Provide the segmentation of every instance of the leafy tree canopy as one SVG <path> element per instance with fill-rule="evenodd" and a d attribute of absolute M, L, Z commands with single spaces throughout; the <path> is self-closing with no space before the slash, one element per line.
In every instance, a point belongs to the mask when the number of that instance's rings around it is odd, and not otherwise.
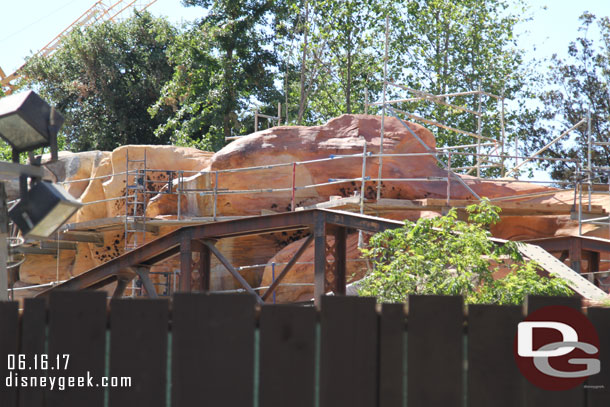
<path fill-rule="evenodd" d="M 599 19 L 589 13 L 584 13 L 581 17 L 580 37 L 570 44 L 568 50 L 568 57 L 564 59 L 554 55 L 549 62 L 548 72 L 543 78 L 544 88 L 539 90 L 540 106 L 528 116 L 521 117 L 520 127 L 527 136 L 525 150 L 530 153 L 545 145 L 561 133 L 587 117 L 590 110 L 592 142 L 605 142 L 610 141 L 610 90 L 609 86 L 610 72 L 610 18 L 606 17 Z M 587 163 L 588 125 L 582 125 L 573 131 L 573 137 L 565 138 L 550 148 L 545 155 L 558 158 L 571 158 L 581 163 Z M 572 163 L 556 162 L 540 162 L 542 169 L 550 169 L 552 178 L 558 180 L 571 180 L 576 167 Z M 610 160 L 610 146 L 593 146 L 592 158 L 593 166 L 607 167 Z M 598 47 L 591 39 L 591 32 L 598 28 L 602 41 Z M 607 174 L 601 173 L 601 182 L 607 182 Z"/>
<path fill-rule="evenodd" d="M 537 273 L 538 267 L 535 262 L 524 260 L 517 248 L 518 243 L 510 241 L 503 245 L 499 245 L 490 240 L 491 235 L 487 228 L 499 220 L 499 208 L 490 204 L 488 200 L 483 200 L 480 204 L 467 207 L 468 222 L 458 220 L 455 207 L 445 216 L 429 219 L 420 218 L 417 222 L 405 221 L 404 227 L 379 233 L 371 238 L 368 249 L 363 249 L 364 255 L 373 261 L 375 269 L 362 280 L 360 295 L 374 296 L 384 302 L 404 302 L 409 294 L 449 295 L 462 295 L 468 303 L 521 304 L 527 295 L 552 295 L 567 296 L 572 294 L 565 281 L 559 278 L 540 277 Z M 495 280 L 492 275 L 502 268 L 509 268 L 510 272 L 505 278 Z"/>
<path fill-rule="evenodd" d="M 28 60 L 23 72 L 26 78 L 26 85 L 39 91 L 43 98 L 58 108 L 67 119 L 60 133 L 65 137 L 67 147 L 74 151 L 98 149 L 111 150 L 123 144 L 152 144 L 167 143 L 168 137 L 156 137 L 154 131 L 167 117 L 162 114 L 151 120 L 147 110 L 159 97 L 163 84 L 171 78 L 173 67 L 165 54 L 176 34 L 176 30 L 165 20 L 152 17 L 149 13 L 142 13 L 121 23 L 108 22 L 81 30 L 77 29 L 64 39 L 60 48 L 50 57 L 35 56 Z"/>
<path fill-rule="evenodd" d="M 510 98 L 523 94 L 530 76 L 523 61 L 522 51 L 517 47 L 514 29 L 517 23 L 526 19 L 524 2 L 497 0 L 409 0 L 387 1 L 353 0 L 341 2 L 322 0 L 287 0 L 285 5 L 290 11 L 277 32 L 278 40 L 277 48 L 282 56 L 285 94 L 288 108 L 289 121 L 299 124 L 315 124 L 344 113 L 363 113 L 367 89 L 369 101 L 381 100 L 384 62 L 385 16 L 390 16 L 388 76 L 389 81 L 434 94 L 482 90 Z M 476 116 L 443 105 L 426 102 L 414 102 L 397 105 L 402 110 L 473 133 L 477 133 L 478 123 Z M 496 99 L 484 95 L 481 100 L 481 127 L 483 136 L 497 138 L 501 132 L 499 115 L 501 110 Z M 430 126 L 436 137 L 438 146 L 471 144 L 474 140 L 468 136 Z M 451 103 L 477 111 L 479 102 L 478 97 L 470 95 L 450 99 Z M 402 98 L 413 95 L 389 86 L 388 98 Z M 474 159 L 454 156 L 455 167 L 474 163 Z M 506 122 L 514 120 L 516 112 L 506 112 Z M 499 172 L 498 168 L 489 170 L 490 174 Z M 371 107 L 370 112 L 375 113 L 380 111 Z"/>
<path fill-rule="evenodd" d="M 273 68 L 278 61 L 271 45 L 273 36 L 268 27 L 268 20 L 272 19 L 273 2 L 268 0 L 185 0 L 184 4 L 188 6 L 200 6 L 206 8 L 206 14 L 193 26 L 178 38 L 169 50 L 170 60 L 177 66 L 172 78 L 164 87 L 161 96 L 151 110 L 153 117 L 165 112 L 169 117 L 156 132 L 161 137 L 170 137 L 173 142 L 180 144 L 194 144 L 205 149 L 217 149 L 223 146 L 226 137 L 253 132 L 253 119 L 247 111 L 253 109 L 253 102 L 258 102 L 269 107 L 276 106 L 281 97 L 274 84 Z"/>

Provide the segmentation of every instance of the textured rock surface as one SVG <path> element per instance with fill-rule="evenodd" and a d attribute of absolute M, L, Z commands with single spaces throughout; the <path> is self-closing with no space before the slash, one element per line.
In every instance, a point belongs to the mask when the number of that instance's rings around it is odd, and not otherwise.
<path fill-rule="evenodd" d="M 217 216 L 256 215 L 269 211 L 282 212 L 291 209 L 292 165 L 240 172 L 225 172 L 230 169 L 309 161 L 296 166 L 296 205 L 303 206 L 326 201 L 332 196 L 350 196 L 360 191 L 360 181 L 328 185 L 329 179 L 350 179 L 362 177 L 362 157 L 342 158 L 320 161 L 336 155 L 361 154 L 365 144 L 369 152 L 378 153 L 380 145 L 380 120 L 378 116 L 344 115 L 320 126 L 308 127 L 278 127 L 258 132 L 234 141 L 215 154 L 194 149 L 169 146 L 124 146 L 112 152 L 62 153 L 60 162 L 50 165 L 48 169 L 57 181 L 71 181 L 94 177 L 107 177 L 67 184 L 68 191 L 84 203 L 114 199 L 85 206 L 72 221 L 83 222 L 125 215 L 125 174 L 127 149 L 131 160 L 142 160 L 146 150 L 147 168 L 160 170 L 146 175 L 145 186 L 151 196 L 145 216 L 163 219 L 176 219 L 180 201 L 180 215 L 191 217 L 211 216 L 214 211 L 214 200 L 211 194 L 192 194 L 180 196 L 162 193 L 179 186 L 175 178 L 172 183 L 167 170 L 184 171 L 184 188 L 190 189 L 228 191 L 260 189 L 261 193 L 247 192 L 217 195 Z M 125 246 L 123 230 L 104 232 L 104 245 L 80 243 L 76 251 L 62 251 L 58 262 L 55 256 L 45 255 L 29 256 L 21 268 L 21 281 L 28 283 L 42 283 L 71 277 L 118 256 Z M 284 263 L 299 246 L 294 241 L 304 236 L 293 234 L 272 234 L 263 236 L 220 240 L 218 246 L 235 266 L 263 265 L 242 270 L 249 283 L 266 285 L 271 281 L 269 261 Z M 576 234 L 578 224 L 565 216 L 506 216 L 493 230 L 495 236 L 516 239 Z M 383 178 L 446 177 L 446 172 L 437 165 L 435 158 L 428 154 L 408 157 L 385 157 L 383 161 Z M 445 198 L 447 182 L 430 180 L 422 182 L 408 181 L 383 181 L 381 197 L 401 199 Z M 522 182 L 497 181 L 489 182 L 469 177 L 462 177 L 478 195 L 492 198 L 555 190 Z M 384 153 L 425 153 L 427 149 L 394 118 L 385 118 Z M 365 269 L 356 247 L 357 235 L 350 235 L 348 243 L 348 276 L 362 274 Z M 224 289 L 237 287 L 233 278 L 213 259 L 212 289 Z M 550 196 L 521 199 L 533 203 L 573 203 L 573 192 L 558 191 Z M 312 269 L 310 265 L 296 265 L 286 281 L 311 283 Z M 415 219 L 419 216 L 438 216 L 435 212 L 395 211 L 382 214 L 393 219 Z M 435 141 L 431 133 L 422 126 L 410 122 L 409 127 L 431 149 L 435 149 Z M 457 181 L 452 181 L 451 199 L 469 199 L 473 195 Z M 310 294 L 311 287 L 303 289 L 282 290 L 285 297 L 304 299 Z M 378 172 L 378 158 L 371 157 L 366 160 L 366 175 L 376 179 Z M 172 273 L 179 268 L 177 260 L 171 260 L 152 269 Z M 583 230 L 589 234 L 606 237 L 609 230 L 589 225 Z M 366 185 L 365 197 L 375 197 L 376 184 L 370 180 Z M 594 203 L 609 207 L 608 196 L 594 195 Z M 146 234 L 149 241 L 176 228 L 161 227 L 158 235 Z M 301 261 L 307 262 L 312 253 L 308 249 Z M 272 188 L 286 188 L 280 192 L 268 192 Z M 193 284 L 197 286 L 199 276 L 195 272 Z M 318 185 L 310 188 L 301 188 L 307 185 Z M 130 165 L 131 171 L 139 165 Z"/>
<path fill-rule="evenodd" d="M 379 116 L 353 115 L 344 115 L 320 126 L 308 127 L 290 126 L 276 127 L 255 133 L 232 142 L 213 156 L 208 167 L 201 169 L 209 173 L 196 175 L 185 181 L 186 187 L 194 189 L 213 188 L 215 179 L 213 171 L 219 171 L 217 189 L 222 190 L 259 190 L 284 188 L 286 191 L 218 195 L 217 214 L 226 216 L 251 214 L 259 215 L 261 210 L 282 211 L 290 210 L 293 166 L 286 166 L 240 172 L 221 172 L 229 169 L 265 166 L 286 163 L 312 161 L 297 165 L 295 176 L 296 195 L 295 200 L 296 206 L 306 206 L 329 199 L 333 195 L 347 197 L 360 192 L 360 183 L 356 181 L 331 185 L 323 185 L 331 179 L 349 179 L 360 178 L 362 173 L 362 157 L 340 158 L 323 161 L 313 161 L 341 155 L 361 154 L 366 142 L 368 152 L 378 153 L 380 144 L 380 120 Z M 427 155 L 405 157 L 384 157 L 382 179 L 446 177 L 446 171 L 438 167 L 435 157 Z M 383 181 L 381 194 L 383 198 L 407 199 L 446 198 L 446 181 L 413 181 L 389 182 Z M 423 153 L 429 150 L 394 118 L 386 118 L 384 138 L 384 152 L 388 154 Z M 494 197 L 551 190 L 547 187 L 515 182 L 482 182 L 472 177 L 463 177 L 475 192 L 481 196 Z M 211 195 L 190 199 L 184 208 L 186 214 L 211 215 L 213 204 Z M 176 209 L 175 196 L 160 196 L 150 205 L 149 214 L 156 216 Z M 432 133 L 420 125 L 408 123 L 412 130 L 430 149 L 435 149 L 435 141 Z M 457 181 L 452 181 L 451 199 L 468 199 L 474 196 Z M 372 178 L 378 177 L 378 157 L 367 158 L 366 175 Z M 374 198 L 376 194 L 376 182 L 368 182 L 365 191 L 366 198 Z M 301 188 L 301 186 L 320 185 L 316 187 Z"/>
<path fill-rule="evenodd" d="M 277 302 L 298 301 L 310 301 L 313 297 L 313 289 L 312 284 L 314 280 L 314 272 L 313 263 L 314 259 L 313 242 L 308 247 L 308 248 L 301 256 L 298 262 L 292 268 L 283 280 L 281 285 L 275 290 Z M 360 258 L 358 246 L 358 233 L 347 235 L 346 248 L 347 253 L 346 274 L 347 283 L 358 280 L 363 277 L 368 269 L 369 262 Z M 271 259 L 265 269 L 262 281 L 260 286 L 268 286 L 273 282 L 272 263 L 275 263 L 275 277 L 281 272 L 288 261 L 289 261 L 302 245 L 305 239 L 302 239 L 287 246 Z M 332 245 L 334 242 L 334 237 L 328 237 L 328 244 Z M 273 298 L 269 297 L 266 302 L 273 302 Z"/>
<path fill-rule="evenodd" d="M 70 181 L 63 186 L 75 197 L 84 203 L 124 197 L 125 191 L 126 150 L 129 149 L 129 160 L 142 160 L 146 150 L 147 169 L 167 169 L 189 171 L 197 171 L 202 167 L 207 165 L 211 154 L 194 149 L 169 146 L 142 146 L 123 146 L 111 152 L 61 153 L 59 161 L 46 167 L 59 182 Z M 54 281 L 58 275 L 61 280 L 77 275 L 91 268 L 120 255 L 125 247 L 123 229 L 104 233 L 104 245 L 79 243 L 76 251 L 61 250 L 59 266 L 54 255 L 29 255 L 20 268 L 20 279 L 24 282 L 36 284 Z M 69 222 L 82 222 L 125 215 L 125 206 L 123 198 L 84 206 Z M 164 171 L 147 174 L 147 185 L 149 190 L 157 190 L 163 187 L 163 183 L 150 183 L 149 181 L 167 182 L 167 175 Z M 130 171 L 142 167 L 143 163 L 130 164 Z M 160 234 L 169 232 L 175 228 L 162 228 Z M 147 241 L 158 237 L 148 233 Z M 79 182 L 72 182 L 86 178 L 98 178 Z"/>

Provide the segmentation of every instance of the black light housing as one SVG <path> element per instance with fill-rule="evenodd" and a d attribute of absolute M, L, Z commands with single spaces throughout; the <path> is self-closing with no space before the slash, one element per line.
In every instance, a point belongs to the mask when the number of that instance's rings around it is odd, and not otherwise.
<path fill-rule="evenodd" d="M 72 198 L 61 186 L 46 181 L 42 181 L 35 184 L 26 194 L 25 199 L 22 198 L 9 212 L 9 216 L 21 230 L 24 237 L 29 238 L 45 238 L 50 236 L 70 218 L 82 205 L 82 204 Z"/>
<path fill-rule="evenodd" d="M 57 160 L 57 133 L 64 121 L 64 117 L 35 93 L 32 90 L 15 94 L 0 99 L 0 137 L 6 141 L 13 148 L 13 162 L 19 162 L 19 153 L 30 151 L 42 147 L 50 147 L 52 160 Z"/>

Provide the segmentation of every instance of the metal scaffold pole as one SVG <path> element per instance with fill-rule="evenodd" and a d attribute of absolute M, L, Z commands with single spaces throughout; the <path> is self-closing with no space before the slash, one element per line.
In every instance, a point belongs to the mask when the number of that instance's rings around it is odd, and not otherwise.
<path fill-rule="evenodd" d="M 481 89 L 481 85 L 479 82 L 478 93 L 478 99 L 477 122 L 477 136 L 478 134 L 477 143 L 477 151 L 476 170 L 477 178 L 481 177 L 480 171 L 482 158 L 481 155 L 481 147 L 482 125 L 481 119 L 482 109 L 482 100 Z"/>
<path fill-rule="evenodd" d="M 593 167 L 591 161 L 592 154 L 591 149 L 592 146 L 591 141 L 591 108 L 589 105 L 589 110 L 587 113 L 587 145 L 588 143 L 587 160 L 588 164 L 587 189 L 589 193 L 589 212 L 591 212 L 591 180 L 592 176 L 591 171 Z"/>
<path fill-rule="evenodd" d="M 500 119 L 501 133 L 501 157 L 502 155 L 501 162 L 501 177 L 505 177 L 505 157 L 504 159 L 505 151 L 505 127 L 504 118 L 505 112 L 504 91 L 503 89 L 500 101 L 501 105 Z"/>
<path fill-rule="evenodd" d="M 6 196 L 4 183 L 0 181 L 0 301 L 8 301 L 8 272 L 7 268 L 8 252 L 8 213 L 6 203 Z"/>
<path fill-rule="evenodd" d="M 386 15 L 385 26 L 385 36 L 384 59 L 384 69 L 382 105 L 381 130 L 380 131 L 379 165 L 377 187 L 377 200 L 381 199 L 381 180 L 382 178 L 383 154 L 384 130 L 386 110 L 387 86 L 387 68 L 388 52 L 389 30 L 389 16 Z"/>

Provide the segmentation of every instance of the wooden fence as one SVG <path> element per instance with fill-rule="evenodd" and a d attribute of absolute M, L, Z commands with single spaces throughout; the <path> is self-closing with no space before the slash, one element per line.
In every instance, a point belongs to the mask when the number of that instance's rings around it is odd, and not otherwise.
<path fill-rule="evenodd" d="M 592 389 L 582 386 L 562 392 L 543 391 L 530 385 L 518 371 L 513 358 L 513 343 L 517 324 L 524 316 L 522 307 L 470 305 L 466 317 L 461 297 L 410 296 L 407 314 L 403 305 L 385 304 L 379 309 L 372 298 L 323 297 L 321 311 L 311 307 L 276 305 L 257 306 L 250 295 L 176 294 L 171 302 L 159 299 L 112 300 L 108 306 L 104 292 L 56 292 L 48 300 L 27 299 L 20 314 L 16 303 L 0 303 L 0 405 L 4 407 L 30 406 L 65 407 L 141 406 L 152 407 L 220 406 L 299 407 L 411 406 L 415 407 L 588 406 L 610 406 L 610 309 L 588 309 L 588 316 L 599 332 L 602 373 L 589 378 L 588 385 L 605 388 Z M 27 366 L 33 366 L 33 354 L 49 354 L 49 366 L 55 367 L 55 355 L 70 354 L 69 364 L 54 370 L 28 369 L 19 373 L 25 376 L 86 376 L 88 371 L 96 380 L 103 376 L 132 377 L 131 388 L 68 388 L 63 391 L 34 388 L 8 388 L 4 378 L 9 375 L 7 354 L 27 354 Z M 529 297 L 529 311 L 552 304 L 580 307 L 578 298 Z"/>

